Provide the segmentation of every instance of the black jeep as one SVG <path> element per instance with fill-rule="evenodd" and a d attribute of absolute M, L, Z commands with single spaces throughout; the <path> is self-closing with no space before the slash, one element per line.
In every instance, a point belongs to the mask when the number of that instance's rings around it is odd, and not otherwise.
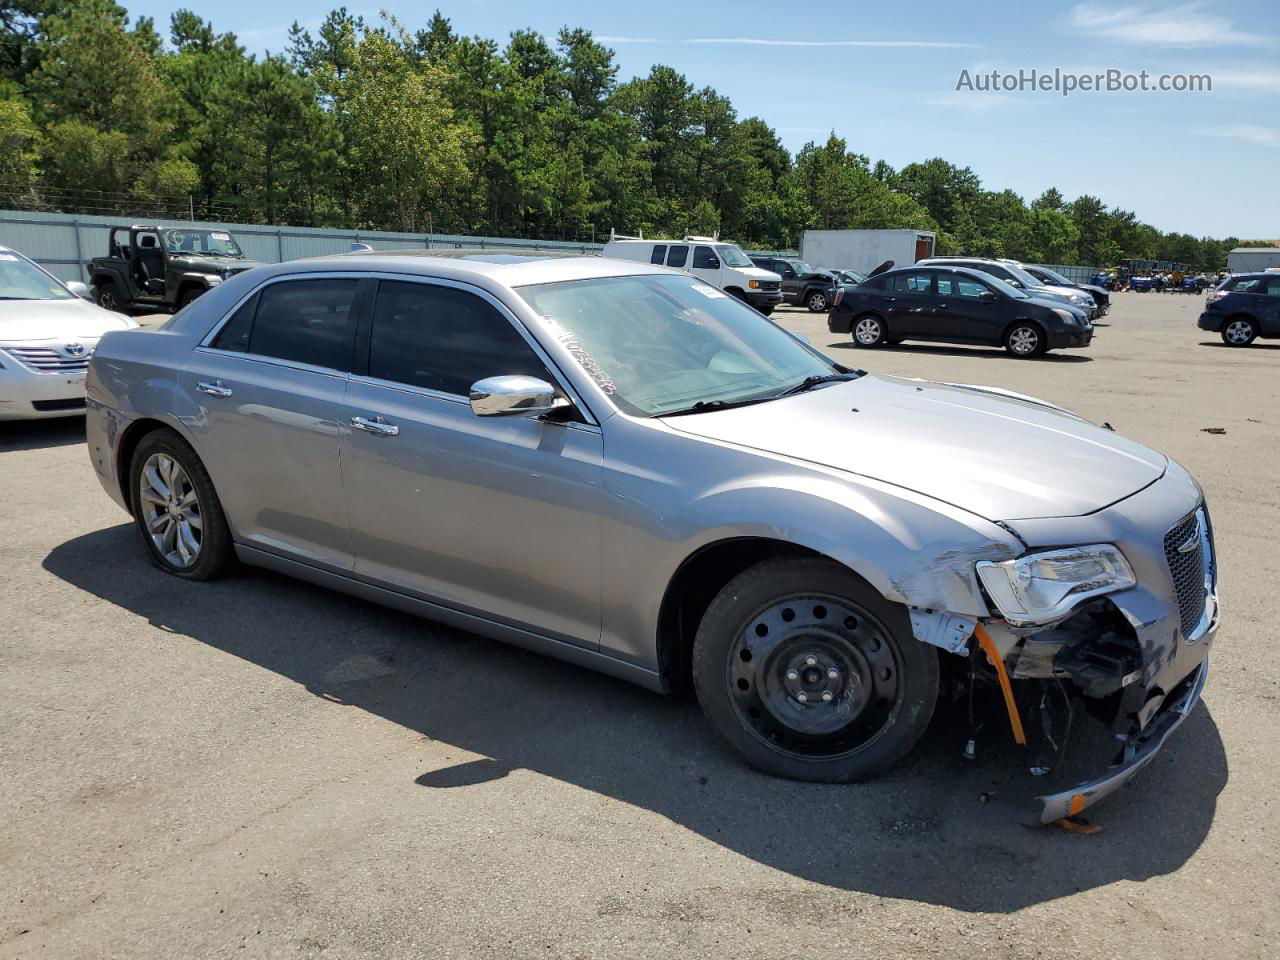
<path fill-rule="evenodd" d="M 225 231 L 205 228 L 135 225 L 111 228 L 108 256 L 91 259 L 87 267 L 96 302 L 106 309 L 126 312 L 133 308 L 179 309 L 227 277 L 259 265 L 246 258 L 233 236 Z"/>

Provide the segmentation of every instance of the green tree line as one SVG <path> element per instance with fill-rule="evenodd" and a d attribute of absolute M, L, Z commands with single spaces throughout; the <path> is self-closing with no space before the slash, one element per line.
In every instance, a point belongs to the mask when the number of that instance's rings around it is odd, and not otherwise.
<path fill-rule="evenodd" d="M 1176 260 L 1215 270 L 1238 241 L 1165 233 L 1087 194 L 1070 201 L 1051 188 L 1029 204 L 1013 191 L 988 191 L 974 172 L 937 157 L 896 169 L 856 151 L 835 133 L 791 155 L 763 119 L 739 116 L 729 99 L 661 64 L 642 77 L 620 81 L 613 52 L 584 29 L 565 27 L 553 38 L 518 29 L 505 42 L 458 35 L 439 11 L 415 33 L 388 16 L 372 24 L 342 8 L 331 12 L 314 34 L 294 24 L 285 52 L 259 57 L 189 9 L 173 13 L 165 39 L 150 18 L 131 19 L 113 0 L 0 0 L 0 205 L 74 212 L 193 213 L 207 219 L 369 229 L 582 239 L 618 232 L 663 235 L 716 232 L 751 246 L 793 247 L 804 228 L 933 228 L 942 251 L 1056 263 L 1112 264 L 1124 257 Z"/>

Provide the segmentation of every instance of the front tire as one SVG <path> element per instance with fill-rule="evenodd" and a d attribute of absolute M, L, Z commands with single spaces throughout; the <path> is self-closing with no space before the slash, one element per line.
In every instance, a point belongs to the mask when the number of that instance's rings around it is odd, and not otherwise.
<path fill-rule="evenodd" d="M 1227 346 L 1240 347 L 1249 345 L 1258 337 L 1258 329 L 1256 323 L 1249 318 L 1237 317 L 1229 320 L 1222 328 L 1221 335 L 1223 341 Z"/>
<path fill-rule="evenodd" d="M 177 302 L 176 307 L 179 311 L 184 308 L 199 297 L 205 291 L 197 287 L 191 287 L 182 293 Z"/>
<path fill-rule="evenodd" d="M 693 679 L 698 700 L 711 725 L 756 769 L 782 778 L 816 782 L 850 782 L 871 775 L 905 756 L 921 738 L 935 710 L 940 685 L 937 651 L 915 640 L 905 608 L 890 602 L 845 567 L 824 558 L 766 560 L 734 578 L 715 598 L 700 623 L 693 650 Z"/>
<path fill-rule="evenodd" d="M 856 345 L 862 347 L 875 347 L 884 344 L 888 339 L 884 321 L 879 317 L 873 314 L 865 314 L 855 318 L 852 328 L 853 339 Z"/>
<path fill-rule="evenodd" d="M 1047 351 L 1047 337 L 1044 330 L 1038 324 L 1030 322 L 1017 322 L 1007 331 L 1004 342 L 1005 348 L 1011 355 L 1021 358 L 1032 358 L 1042 356 Z"/>
<path fill-rule="evenodd" d="M 95 302 L 104 309 L 115 312 L 125 312 L 127 308 L 121 297 L 118 288 L 114 282 L 108 280 L 95 285 Z"/>
<path fill-rule="evenodd" d="M 828 298 L 825 292 L 821 291 L 811 291 L 806 297 L 805 303 L 810 312 L 818 313 L 823 312 L 828 308 L 829 302 Z"/>
<path fill-rule="evenodd" d="M 192 447 L 173 431 L 165 429 L 148 434 L 140 441 L 131 460 L 129 479 L 135 522 L 152 562 L 167 573 L 181 578 L 200 581 L 212 579 L 227 571 L 233 563 L 234 555 L 230 532 L 219 500 L 207 471 Z"/>

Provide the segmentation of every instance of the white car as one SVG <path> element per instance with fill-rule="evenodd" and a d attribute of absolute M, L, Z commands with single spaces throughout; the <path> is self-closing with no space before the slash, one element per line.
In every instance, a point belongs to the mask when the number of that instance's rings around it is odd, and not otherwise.
<path fill-rule="evenodd" d="M 88 361 L 101 336 L 110 331 L 129 329 L 138 326 L 133 320 L 101 308 L 83 298 L 88 292 L 84 284 L 76 282 L 65 283 L 17 252 L 0 245 L 0 420 L 38 419 L 82 415 L 85 411 L 85 378 Z"/>
<path fill-rule="evenodd" d="M 737 245 L 721 241 L 715 237 L 685 236 L 681 241 L 620 237 L 612 233 L 602 252 L 602 256 L 670 267 L 694 275 L 768 315 L 782 302 L 781 277 L 777 274 L 757 267 Z"/>

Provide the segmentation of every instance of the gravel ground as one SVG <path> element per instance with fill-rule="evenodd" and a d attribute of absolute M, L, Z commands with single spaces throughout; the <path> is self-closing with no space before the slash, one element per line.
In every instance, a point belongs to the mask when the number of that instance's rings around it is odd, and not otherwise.
<path fill-rule="evenodd" d="M 710 735 L 690 699 L 658 697 L 620 682 L 279 577 L 253 571 L 210 585 L 188 585 L 151 569 L 127 519 L 101 491 L 87 461 L 80 421 L 0 426 L 0 731 L 0 956 L 101 957 L 801 957 L 1275 957 L 1280 949 L 1280 832 L 1276 821 L 1280 758 L 1276 585 L 1280 580 L 1280 342 L 1233 351 L 1194 327 L 1201 297 L 1123 294 L 1091 349 L 1020 362 L 995 351 L 920 345 L 865 352 L 826 332 L 824 318 L 786 309 L 774 316 L 844 361 L 878 371 L 1008 387 L 1063 404 L 1180 459 L 1206 486 L 1218 537 L 1225 614 L 1205 701 L 1146 773 L 1090 816 L 1104 832 L 1090 836 L 1026 827 L 1010 816 L 1000 792 L 1019 756 L 993 735 L 974 765 L 960 760 L 957 727 L 943 714 L 916 755 L 879 781 L 827 788 L 773 780 L 747 770 Z"/>

